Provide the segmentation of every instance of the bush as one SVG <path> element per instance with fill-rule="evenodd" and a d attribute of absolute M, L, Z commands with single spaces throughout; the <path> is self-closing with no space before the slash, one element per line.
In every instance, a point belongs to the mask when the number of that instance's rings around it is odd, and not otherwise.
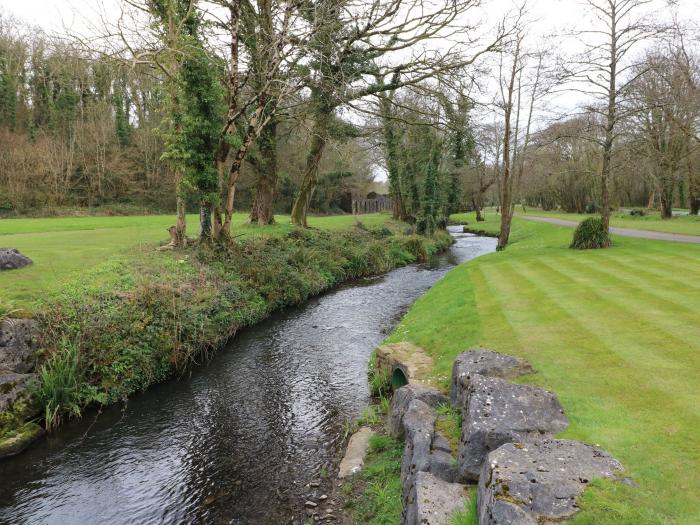
<path fill-rule="evenodd" d="M 610 246 L 611 242 L 607 232 L 604 227 L 602 218 L 588 218 L 579 224 L 574 233 L 573 240 L 570 246 L 573 249 L 595 249 L 606 248 Z"/>
<path fill-rule="evenodd" d="M 633 208 L 635 209 L 630 210 L 629 214 L 632 216 L 643 217 L 647 215 L 646 211 L 642 209 L 638 208 Z"/>
<path fill-rule="evenodd" d="M 587 204 L 585 208 L 585 213 L 588 214 L 593 214 L 600 213 L 601 209 L 601 208 L 596 202 L 592 202 L 588 204 Z"/>

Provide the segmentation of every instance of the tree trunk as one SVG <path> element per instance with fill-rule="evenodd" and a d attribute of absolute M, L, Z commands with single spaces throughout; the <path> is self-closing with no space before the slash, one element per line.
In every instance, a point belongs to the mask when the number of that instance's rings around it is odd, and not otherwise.
<path fill-rule="evenodd" d="M 332 117 L 332 110 L 326 110 L 322 109 L 317 112 L 312 133 L 311 144 L 307 156 L 306 167 L 304 172 L 300 189 L 292 210 L 291 219 L 292 223 L 300 226 L 307 227 L 307 215 L 312 196 L 317 184 L 319 164 L 327 141 L 328 126 Z"/>
<path fill-rule="evenodd" d="M 481 207 L 480 197 L 475 197 L 473 198 L 472 199 L 472 203 L 475 210 L 476 220 L 478 222 L 484 222 L 484 218 L 482 214 Z"/>
<path fill-rule="evenodd" d="M 261 132 L 258 144 L 260 160 L 256 163 L 257 178 L 256 189 L 251 209 L 250 222 L 262 226 L 274 223 L 273 201 L 277 182 L 277 121 L 272 118 Z"/>
<path fill-rule="evenodd" d="M 513 98 L 515 86 L 516 76 L 519 64 L 520 40 L 518 40 L 515 52 L 513 56 L 513 64 L 508 89 L 508 97 L 505 108 L 504 119 L 503 162 L 504 166 L 503 171 L 500 195 L 501 220 L 497 246 L 498 251 L 504 250 L 508 243 L 512 220 L 512 204 L 513 182 L 511 170 L 511 162 L 513 158 L 511 154 L 511 118 L 513 106 Z"/>
<path fill-rule="evenodd" d="M 186 233 L 186 211 L 184 199 L 181 195 L 183 191 L 182 186 L 182 176 L 177 174 L 176 191 L 176 204 L 177 216 L 175 228 L 176 240 L 176 247 L 186 247 L 187 240 Z"/>
<path fill-rule="evenodd" d="M 207 241 L 212 239 L 211 208 L 210 204 L 204 203 L 200 204 L 200 241 Z"/>

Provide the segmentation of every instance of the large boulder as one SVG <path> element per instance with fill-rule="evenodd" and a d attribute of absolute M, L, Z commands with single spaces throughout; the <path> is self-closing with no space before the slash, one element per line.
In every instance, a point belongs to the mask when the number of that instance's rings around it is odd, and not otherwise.
<path fill-rule="evenodd" d="M 516 442 L 524 442 L 549 438 L 555 433 L 565 430 L 569 424 L 560 403 L 554 394 L 543 389 L 532 386 L 513 384 L 502 379 L 475 375 L 470 380 L 467 400 L 462 413 L 462 429 L 459 450 L 459 473 L 465 480 L 477 480 L 488 453 L 507 443 Z"/>
<path fill-rule="evenodd" d="M 0 370 L 4 370 L 21 374 L 29 372 L 34 369 L 36 362 L 33 340 L 36 322 L 24 319 L 8 319 L 0 322 Z"/>
<path fill-rule="evenodd" d="M 513 443 L 507 444 L 490 453 L 483 467 L 478 487 L 478 512 L 480 525 L 540 525 L 561 522 L 570 518 L 578 511 L 577 498 L 592 479 L 599 478 L 615 478 L 622 467 L 615 459 L 599 449 L 579 442 L 564 440 L 546 440 L 538 443 Z"/>
<path fill-rule="evenodd" d="M 440 479 L 427 472 L 419 472 L 416 477 L 415 500 L 407 510 L 404 523 L 408 525 L 444 525 L 448 523 L 454 513 L 463 510 L 467 502 L 467 496 L 466 487 L 460 484 L 450 483 Z"/>
<path fill-rule="evenodd" d="M 33 264 L 32 260 L 21 254 L 18 250 L 11 248 L 0 248 L 0 271 L 7 270 L 17 269 Z"/>
<path fill-rule="evenodd" d="M 31 444 L 45 433 L 42 427 L 33 422 L 27 422 L 11 434 L 4 437 L 0 438 L 0 460 L 18 454 L 27 448 Z"/>
<path fill-rule="evenodd" d="M 453 365 L 452 376 L 450 388 L 450 400 L 453 407 L 461 410 L 466 400 L 470 380 L 474 375 L 478 375 L 506 379 L 512 379 L 521 375 L 535 372 L 528 362 L 522 359 L 502 354 L 487 349 L 474 349 L 462 353 L 458 355 Z"/>
<path fill-rule="evenodd" d="M 405 434 L 404 423 L 404 417 L 408 409 L 411 402 L 415 399 L 421 400 L 429 406 L 434 407 L 448 402 L 447 397 L 435 389 L 418 385 L 407 385 L 396 390 L 392 398 L 388 418 L 388 427 L 389 433 L 393 438 L 398 439 L 403 438 Z"/>

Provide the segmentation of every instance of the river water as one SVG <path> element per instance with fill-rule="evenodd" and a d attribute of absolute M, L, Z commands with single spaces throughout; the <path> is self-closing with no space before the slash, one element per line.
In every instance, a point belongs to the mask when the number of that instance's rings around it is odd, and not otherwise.
<path fill-rule="evenodd" d="M 300 307 L 284 310 L 262 323 L 240 333 L 225 348 L 185 377 L 155 386 L 120 406 L 113 406 L 73 422 L 19 456 L 0 463 L 0 523 L 88 524 L 213 523 L 252 524 L 287 524 L 303 502 L 307 484 L 329 470 L 341 451 L 346 422 L 356 419 L 368 401 L 367 362 L 372 349 L 383 340 L 412 303 L 455 265 L 495 249 L 495 240 L 463 234 L 453 229 L 457 243 L 446 253 L 427 264 L 397 269 L 383 276 L 354 282 L 314 299 Z"/>

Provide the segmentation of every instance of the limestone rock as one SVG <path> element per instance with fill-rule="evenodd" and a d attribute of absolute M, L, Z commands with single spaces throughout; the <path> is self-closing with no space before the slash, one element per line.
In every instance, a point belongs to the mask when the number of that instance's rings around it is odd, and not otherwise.
<path fill-rule="evenodd" d="M 405 524 L 410 525 L 446 525 L 454 513 L 464 509 L 467 501 L 464 485 L 446 482 L 426 472 L 419 472 L 416 477 L 416 489 L 415 500 L 408 510 Z"/>
<path fill-rule="evenodd" d="M 0 413 L 7 410 L 19 399 L 23 398 L 30 388 L 32 383 L 36 378 L 36 374 L 19 374 L 12 372 L 0 371 Z"/>
<path fill-rule="evenodd" d="M 7 270 L 18 269 L 33 264 L 32 260 L 21 254 L 18 250 L 11 248 L 0 248 L 0 271 Z"/>
<path fill-rule="evenodd" d="M 465 402 L 471 377 L 476 374 L 483 376 L 511 379 L 518 376 L 535 372 L 526 360 L 483 349 L 475 349 L 461 353 L 456 359 L 453 365 L 452 376 L 450 388 L 450 400 L 453 407 L 461 410 Z"/>
<path fill-rule="evenodd" d="M 374 431 L 368 427 L 362 427 L 350 438 L 345 455 L 342 460 L 339 467 L 338 478 L 342 479 L 351 476 L 361 470 L 364 464 L 364 460 L 368 449 L 370 437 L 374 435 Z"/>
<path fill-rule="evenodd" d="M 565 430 L 569 424 L 560 403 L 555 395 L 543 389 L 532 386 L 513 384 L 502 379 L 475 375 L 471 378 L 466 404 L 462 413 L 462 430 L 459 451 L 459 473 L 466 480 L 477 480 L 488 453 L 506 443 L 531 441 L 551 438 L 553 434 Z"/>
<path fill-rule="evenodd" d="M 415 399 L 419 399 L 431 407 L 435 407 L 441 404 L 447 403 L 447 398 L 437 390 L 432 388 L 415 385 L 407 385 L 396 390 L 392 398 L 389 412 L 388 423 L 389 434 L 396 439 L 402 439 L 405 433 L 403 420 L 410 403 Z"/>
<path fill-rule="evenodd" d="M 536 443 L 512 443 L 504 445 L 490 453 L 483 467 L 478 487 L 478 512 L 480 525 L 541 525 L 551 523 L 559 523 L 570 518 L 578 511 L 577 498 L 592 479 L 599 478 L 615 478 L 622 467 L 615 459 L 599 449 L 579 442 L 564 440 L 546 440 Z"/>
<path fill-rule="evenodd" d="M 35 357 L 34 352 L 33 337 L 35 329 L 35 322 L 31 320 L 21 319 L 8 319 L 0 322 L 0 370 L 4 370 L 21 374 L 29 372 L 35 367 Z"/>

